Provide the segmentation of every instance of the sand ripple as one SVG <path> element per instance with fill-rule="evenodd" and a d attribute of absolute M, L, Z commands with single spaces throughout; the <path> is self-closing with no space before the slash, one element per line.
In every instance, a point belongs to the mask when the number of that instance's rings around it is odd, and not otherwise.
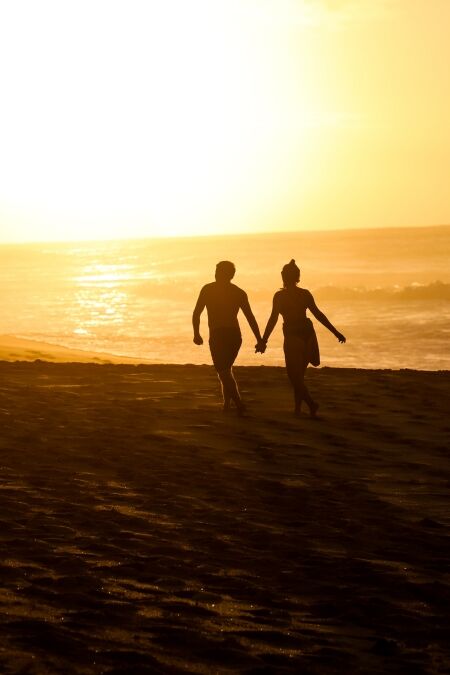
<path fill-rule="evenodd" d="M 274 368 L 264 368 L 265 386 L 259 391 L 260 369 L 245 368 L 238 372 L 244 393 L 257 403 L 247 419 L 223 416 L 217 406 L 217 381 L 208 367 L 122 366 L 35 364 L 1 364 L 0 417 L 1 424 L 0 535 L 2 544 L 0 610 L 2 642 L 1 673 L 53 674 L 198 673 L 444 673 L 448 664 L 450 580 L 449 509 L 450 480 L 445 392 L 450 374 L 432 373 L 321 370 L 310 374 L 311 386 L 321 398 L 324 418 L 320 423 L 292 418 L 284 372 Z"/>

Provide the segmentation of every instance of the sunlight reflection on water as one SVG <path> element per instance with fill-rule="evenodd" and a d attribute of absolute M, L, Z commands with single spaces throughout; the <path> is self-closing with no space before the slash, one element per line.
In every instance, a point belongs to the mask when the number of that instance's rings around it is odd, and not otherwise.
<path fill-rule="evenodd" d="M 401 245 L 391 241 L 381 247 L 377 261 L 370 238 L 355 246 L 356 235 L 327 233 L 319 246 L 311 247 L 312 235 L 282 235 L 270 238 L 217 238 L 205 240 L 111 242 L 75 245 L 52 245 L 28 247 L 0 248 L 0 299 L 3 308 L 0 318 L 0 332 L 82 349 L 175 363 L 209 363 L 206 317 L 202 317 L 203 348 L 192 344 L 191 314 L 198 292 L 203 284 L 213 280 L 214 266 L 218 259 L 233 259 L 237 266 L 236 283 L 246 289 L 256 317 L 263 329 L 270 313 L 272 294 L 280 287 L 279 268 L 297 250 L 303 252 L 302 282 L 314 292 L 319 306 L 348 338 L 347 345 L 340 345 L 323 326 L 316 326 L 320 342 L 323 365 L 362 367 L 450 368 L 447 344 L 450 327 L 450 310 L 445 283 L 450 281 L 445 255 L 450 237 L 450 232 L 435 245 L 436 254 L 429 253 L 433 236 L 401 250 Z M 281 327 L 277 326 L 264 357 L 254 354 L 254 337 L 242 319 L 244 343 L 237 363 L 244 365 L 283 365 Z M 399 300 L 391 293 L 414 283 L 424 290 L 423 300 L 408 296 Z M 344 289 L 360 288 L 355 295 Z M 434 284 L 438 279 L 445 284 Z"/>

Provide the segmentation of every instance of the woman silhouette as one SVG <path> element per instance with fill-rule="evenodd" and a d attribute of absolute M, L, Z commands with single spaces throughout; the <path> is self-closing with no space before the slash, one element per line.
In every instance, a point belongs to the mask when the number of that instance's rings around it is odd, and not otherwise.
<path fill-rule="evenodd" d="M 341 343 L 345 343 L 346 339 L 329 321 L 325 315 L 319 310 L 310 291 L 297 286 L 300 279 L 300 270 L 292 259 L 282 270 L 283 289 L 275 293 L 273 300 L 273 308 L 261 341 L 256 346 L 256 351 L 263 353 L 266 348 L 267 342 L 281 314 L 283 318 L 284 350 L 287 373 L 294 390 L 295 405 L 294 412 L 299 417 L 301 413 L 301 407 L 303 399 L 308 404 L 312 418 L 316 417 L 319 406 L 311 397 L 304 382 L 304 376 L 308 363 L 319 365 L 320 359 L 317 341 L 312 321 L 305 315 L 308 308 L 313 316 L 332 332 Z"/>

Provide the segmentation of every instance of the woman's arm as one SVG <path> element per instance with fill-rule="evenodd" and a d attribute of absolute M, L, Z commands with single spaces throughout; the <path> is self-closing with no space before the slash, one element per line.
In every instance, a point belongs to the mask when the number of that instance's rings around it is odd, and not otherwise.
<path fill-rule="evenodd" d="M 262 343 L 266 344 L 278 320 L 279 313 L 280 313 L 278 304 L 277 293 L 273 299 L 272 311 L 267 323 L 262 339 Z"/>
<path fill-rule="evenodd" d="M 345 336 L 338 331 L 331 323 L 325 315 L 321 312 L 317 306 L 311 293 L 308 291 L 308 302 L 307 307 L 311 312 L 316 319 L 335 335 L 339 342 L 343 343 L 347 342 Z"/>

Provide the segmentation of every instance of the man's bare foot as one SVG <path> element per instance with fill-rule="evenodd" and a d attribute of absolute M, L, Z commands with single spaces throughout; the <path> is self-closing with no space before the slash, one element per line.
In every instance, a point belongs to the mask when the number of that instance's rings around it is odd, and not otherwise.
<path fill-rule="evenodd" d="M 242 402 L 236 405 L 237 411 L 237 413 L 239 417 L 243 417 L 246 416 L 247 410 L 247 408 Z"/>
<path fill-rule="evenodd" d="M 310 407 L 310 415 L 311 419 L 318 419 L 318 417 L 317 412 L 319 408 L 319 404 L 317 403 L 313 403 Z"/>

